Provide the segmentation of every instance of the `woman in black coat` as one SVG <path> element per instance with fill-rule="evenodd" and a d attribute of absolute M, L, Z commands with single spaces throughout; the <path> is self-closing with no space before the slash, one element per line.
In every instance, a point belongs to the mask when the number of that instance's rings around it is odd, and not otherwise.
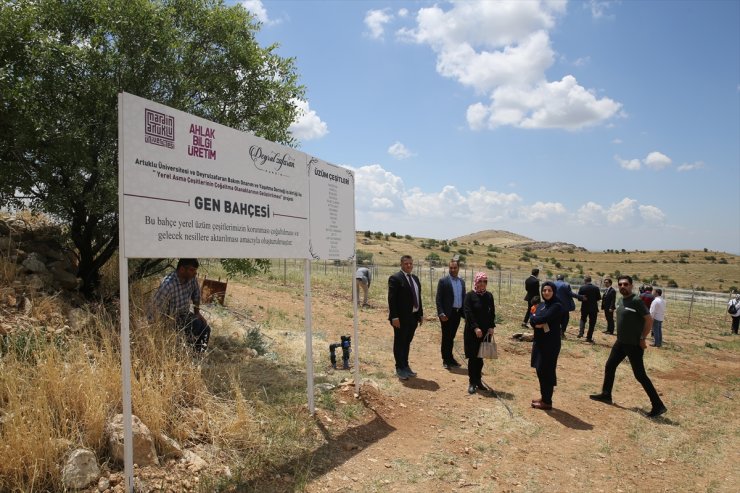
<path fill-rule="evenodd" d="M 464 337 L 464 345 L 465 355 L 468 360 L 468 369 L 469 381 L 468 394 L 474 394 L 478 388 L 487 390 L 481 381 L 481 377 L 483 365 L 483 359 L 478 357 L 480 344 L 486 334 L 493 335 L 495 324 L 495 310 L 493 294 L 486 290 L 488 281 L 486 273 L 478 272 L 474 279 L 474 289 L 466 294 L 463 304 L 463 309 L 465 318 Z"/>
<path fill-rule="evenodd" d="M 531 404 L 533 408 L 547 410 L 552 409 L 552 397 L 554 389 L 557 383 L 556 372 L 557 361 L 561 347 L 561 340 L 559 326 L 559 322 L 565 310 L 555 296 L 556 288 L 554 283 L 547 281 L 541 287 L 541 301 L 534 309 L 529 321 L 530 325 L 534 328 L 534 338 L 531 357 L 531 366 L 536 369 L 537 376 L 540 384 L 541 398 L 533 400 Z"/>

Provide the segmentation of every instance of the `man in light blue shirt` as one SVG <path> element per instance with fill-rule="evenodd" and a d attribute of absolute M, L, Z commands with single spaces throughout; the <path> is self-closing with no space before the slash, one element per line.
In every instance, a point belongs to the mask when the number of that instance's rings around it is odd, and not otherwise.
<path fill-rule="evenodd" d="M 449 274 L 438 281 L 436 296 L 436 307 L 442 330 L 441 353 L 444 369 L 461 367 L 461 365 L 453 356 L 454 339 L 463 313 L 462 307 L 465 294 L 465 281 L 458 276 L 460 263 L 456 260 L 451 260 L 448 265 Z"/>

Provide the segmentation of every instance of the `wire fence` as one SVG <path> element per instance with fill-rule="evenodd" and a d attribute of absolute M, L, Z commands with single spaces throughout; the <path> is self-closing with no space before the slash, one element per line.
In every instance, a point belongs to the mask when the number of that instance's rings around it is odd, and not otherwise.
<path fill-rule="evenodd" d="M 475 272 L 485 272 L 488 276 L 490 290 L 500 298 L 503 292 L 508 295 L 524 294 L 524 281 L 530 274 L 519 271 L 492 269 L 481 267 L 462 265 L 458 275 L 465 280 L 467 285 L 472 288 Z M 663 290 L 663 298 L 667 301 L 689 304 L 689 311 L 694 306 L 700 306 L 713 312 L 724 312 L 733 294 L 715 292 L 691 290 L 652 285 Z M 424 290 L 434 298 L 438 280 L 449 273 L 446 266 L 433 266 L 426 262 L 415 261 L 414 272 L 419 278 Z M 354 279 L 353 265 L 345 262 L 317 261 L 312 263 L 312 273 L 336 278 Z M 296 275 L 303 275 L 304 264 L 302 260 L 273 260 L 269 274 L 277 278 L 282 277 L 284 282 Z M 373 265 L 362 265 L 370 270 L 373 282 L 385 282 L 388 277 L 399 270 L 399 266 L 371 264 Z M 583 277 L 567 278 L 575 292 L 583 283 Z M 593 278 L 593 283 L 603 289 L 603 278 Z M 540 278 L 541 282 L 548 279 Z"/>

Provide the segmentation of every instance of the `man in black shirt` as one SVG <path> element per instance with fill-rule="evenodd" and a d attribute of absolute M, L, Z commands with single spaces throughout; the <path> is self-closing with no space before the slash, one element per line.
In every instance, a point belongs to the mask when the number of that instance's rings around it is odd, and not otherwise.
<path fill-rule="evenodd" d="M 651 418 L 657 417 L 668 411 L 646 373 L 643 360 L 644 352 L 647 346 L 646 339 L 652 328 L 652 319 L 643 301 L 632 293 L 632 278 L 628 276 L 619 276 L 618 281 L 618 287 L 622 298 L 617 305 L 617 340 L 613 346 L 605 367 L 604 379 L 601 393 L 590 395 L 590 399 L 608 403 L 612 403 L 612 390 L 617 367 L 626 357 L 629 359 L 635 378 L 639 381 L 650 398 L 652 409 L 646 415 Z"/>

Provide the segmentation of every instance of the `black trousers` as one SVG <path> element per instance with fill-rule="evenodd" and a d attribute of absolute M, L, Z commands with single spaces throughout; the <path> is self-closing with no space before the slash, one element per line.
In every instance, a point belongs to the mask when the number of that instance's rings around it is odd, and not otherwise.
<path fill-rule="evenodd" d="M 451 363 L 455 361 L 453 354 L 454 340 L 460 324 L 461 318 L 461 309 L 454 309 L 453 307 L 452 314 L 447 314 L 449 320 L 440 322 L 442 334 L 441 339 L 441 355 L 443 363 Z"/>
<path fill-rule="evenodd" d="M 188 312 L 186 315 L 181 315 L 177 317 L 177 324 L 179 329 L 183 334 L 189 345 L 190 344 L 195 352 L 201 353 L 206 351 L 211 333 L 211 329 L 208 324 L 193 314 Z"/>
<path fill-rule="evenodd" d="M 527 311 L 526 312 L 523 320 L 523 324 L 528 324 L 529 319 L 531 314 L 531 308 L 533 305 L 531 301 L 528 301 Z"/>
<path fill-rule="evenodd" d="M 579 335 L 583 335 L 585 327 L 586 320 L 588 319 L 588 326 L 587 339 L 591 340 L 593 335 L 594 329 L 596 324 L 598 311 L 591 312 L 581 312 L 580 322 L 579 329 Z"/>
<path fill-rule="evenodd" d="M 614 312 L 608 309 L 605 309 L 604 311 L 607 324 L 606 332 L 610 334 L 614 333 L 615 324 L 614 319 Z"/>
<path fill-rule="evenodd" d="M 547 404 L 552 404 L 552 398 L 554 391 L 555 375 L 553 370 L 549 368 L 537 368 L 536 371 L 539 382 L 542 401 Z"/>
<path fill-rule="evenodd" d="M 731 327 L 732 333 L 737 334 L 738 334 L 738 330 L 740 327 L 740 317 L 732 317 L 732 323 Z"/>
<path fill-rule="evenodd" d="M 415 320 L 412 324 L 401 324 L 400 328 L 393 327 L 394 329 L 394 336 L 393 349 L 396 369 L 404 369 L 409 367 L 408 359 L 410 350 L 410 345 L 413 339 L 418 324 Z"/>
<path fill-rule="evenodd" d="M 565 312 L 560 321 L 560 328 L 561 334 L 563 334 L 564 335 L 568 326 L 569 320 L 570 317 L 569 312 Z"/>
<path fill-rule="evenodd" d="M 482 358 L 474 357 L 470 357 L 468 363 L 469 385 L 481 385 L 482 371 L 484 361 Z"/>
<path fill-rule="evenodd" d="M 625 358 L 628 358 L 632 368 L 634 376 L 643 387 L 649 398 L 653 407 L 662 407 L 663 403 L 645 370 L 643 361 L 644 349 L 639 346 L 624 344 L 617 341 L 612 348 L 605 366 L 605 372 L 603 385 L 602 389 L 604 394 L 611 395 L 617 367 Z"/>

